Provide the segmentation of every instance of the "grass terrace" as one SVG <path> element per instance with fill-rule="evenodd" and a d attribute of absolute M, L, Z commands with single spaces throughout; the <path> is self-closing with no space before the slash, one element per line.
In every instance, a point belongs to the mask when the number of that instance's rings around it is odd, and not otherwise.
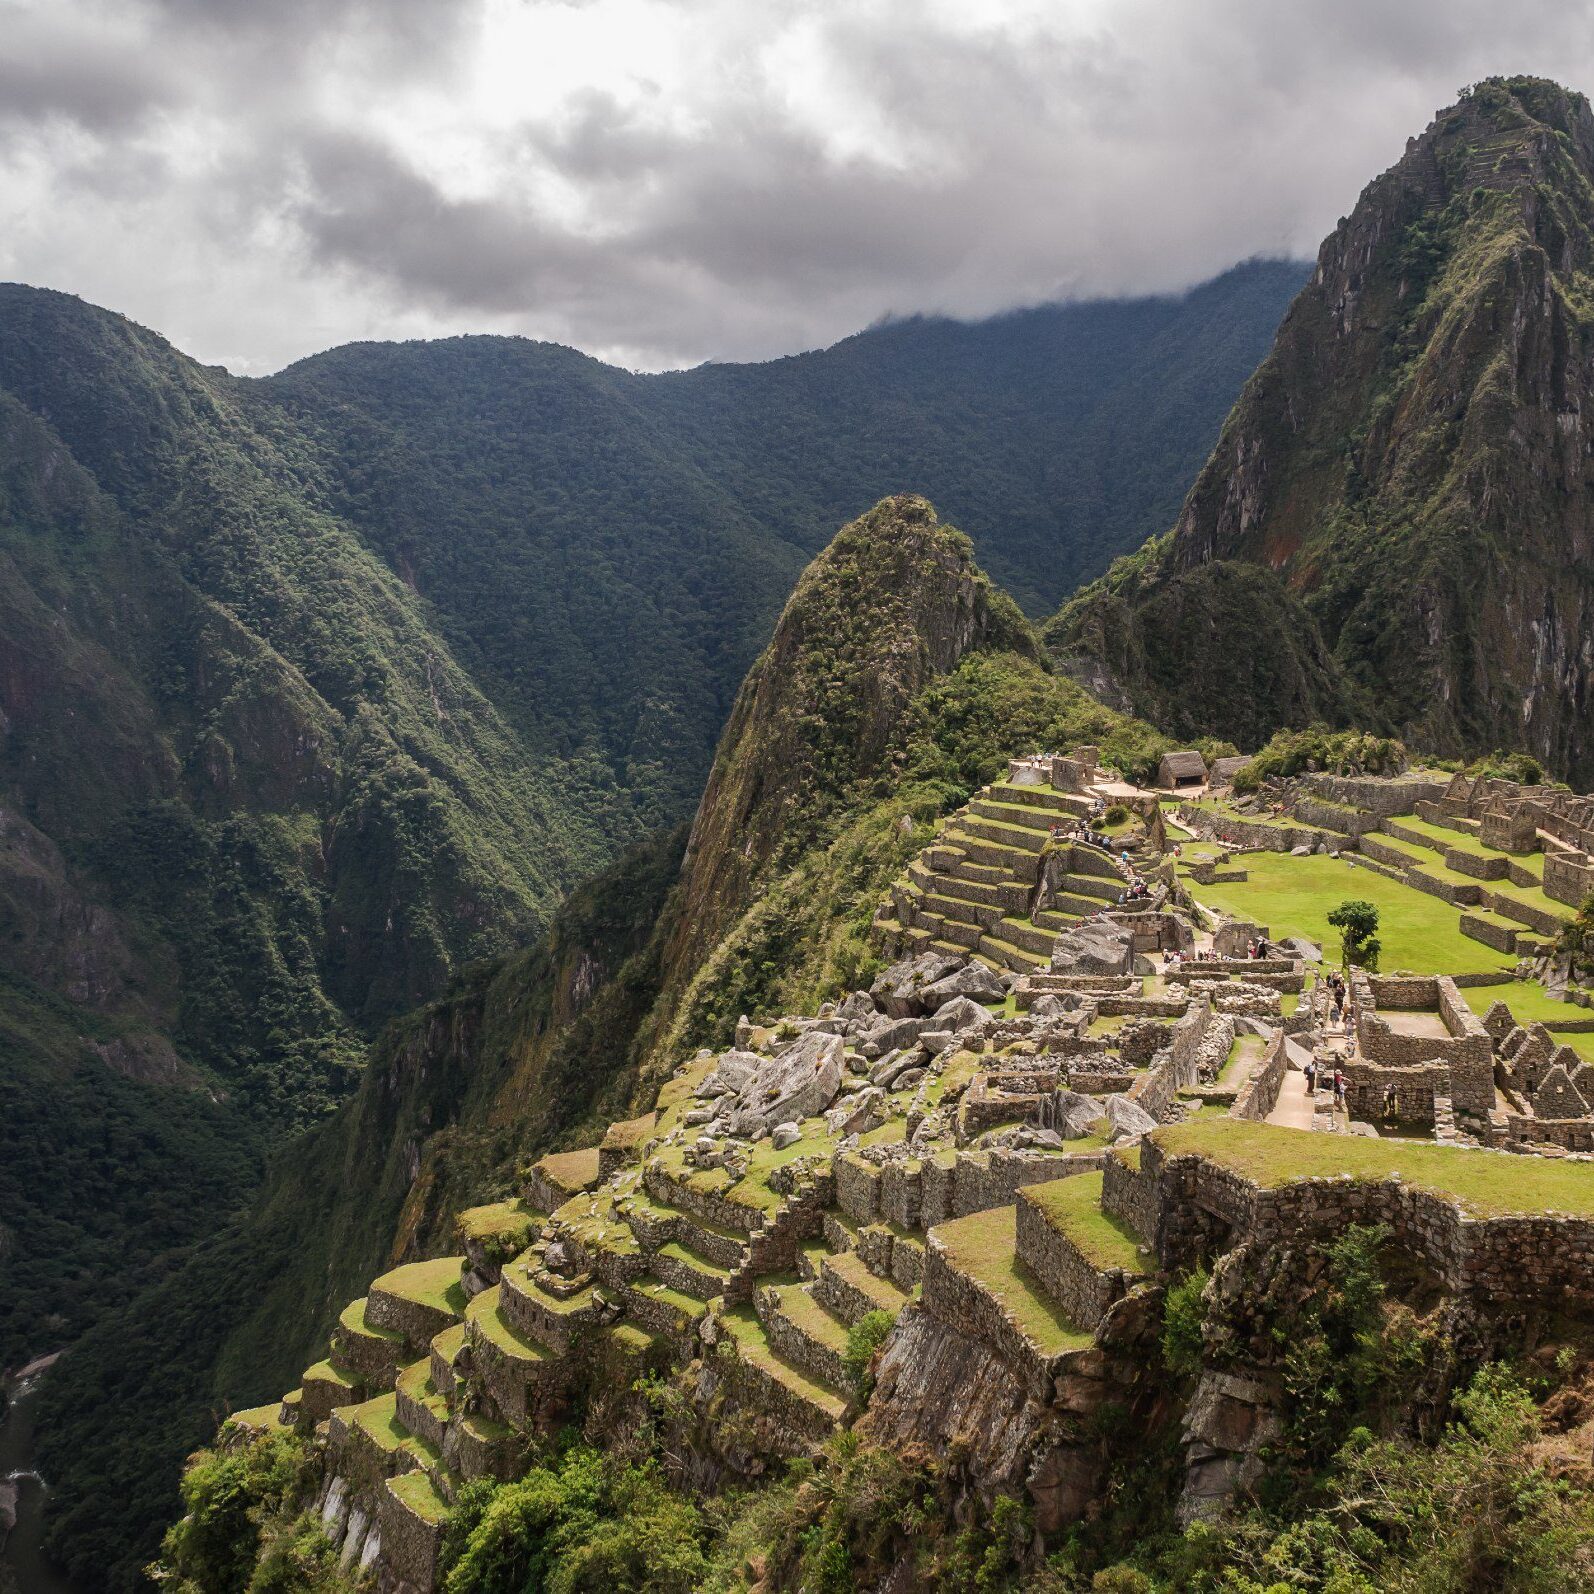
<path fill-rule="evenodd" d="M 467 1299 L 460 1281 L 462 1257 L 452 1256 L 400 1266 L 383 1275 L 371 1287 L 393 1296 L 456 1315 L 463 1314 Z"/>
<path fill-rule="evenodd" d="M 502 1314 L 500 1308 L 500 1287 L 496 1285 L 474 1297 L 467 1309 L 467 1319 L 494 1345 L 512 1359 L 527 1361 L 542 1361 L 550 1354 L 544 1347 L 520 1333 Z"/>
<path fill-rule="evenodd" d="M 395 1452 L 410 1436 L 409 1431 L 400 1424 L 396 1415 L 396 1393 L 388 1392 L 353 1408 L 349 1415 L 350 1422 L 364 1433 L 384 1452 Z"/>
<path fill-rule="evenodd" d="M 595 1146 L 577 1150 L 549 1154 L 538 1160 L 535 1166 L 550 1182 L 562 1189 L 572 1193 L 592 1186 L 598 1179 L 599 1149 Z"/>
<path fill-rule="evenodd" d="M 942 1243 L 953 1266 L 997 1297 L 1028 1339 L 1047 1357 L 1090 1347 L 1094 1337 L 1068 1320 L 1039 1287 L 1015 1253 L 1016 1209 L 1011 1204 L 939 1225 L 930 1232 Z"/>
<path fill-rule="evenodd" d="M 1025 1187 L 1021 1198 L 1030 1202 L 1052 1230 L 1069 1238 L 1092 1267 L 1104 1272 L 1116 1268 L 1131 1274 L 1146 1271 L 1138 1237 L 1118 1219 L 1102 1210 L 1100 1203 L 1104 1175 L 1096 1171 L 1047 1183 Z"/>
<path fill-rule="evenodd" d="M 1299 1179 L 1343 1176 L 1372 1181 L 1396 1176 L 1408 1186 L 1444 1195 L 1478 1218 L 1554 1213 L 1594 1219 L 1594 1165 L 1535 1158 L 1413 1141 L 1398 1141 L 1331 1135 L 1216 1116 L 1204 1121 L 1161 1127 L 1151 1135 L 1165 1155 L 1199 1154 L 1266 1188 L 1275 1190 Z"/>
<path fill-rule="evenodd" d="M 442 1523 L 448 1515 L 449 1505 L 438 1492 L 427 1473 L 418 1469 L 389 1478 L 386 1486 L 404 1506 L 414 1514 L 431 1523 Z"/>
<path fill-rule="evenodd" d="M 1242 919 L 1266 924 L 1273 938 L 1303 937 L 1323 943 L 1330 951 L 1338 946 L 1338 935 L 1327 922 L 1328 913 L 1349 897 L 1370 901 L 1380 910 L 1381 968 L 1424 974 L 1502 972 L 1514 967 L 1515 959 L 1460 934 L 1458 909 L 1442 900 L 1344 861 L 1321 855 L 1295 857 L 1287 854 L 1253 853 L 1241 860 L 1249 878 L 1243 882 L 1204 886 L 1187 881 L 1188 888 L 1201 902 Z"/>

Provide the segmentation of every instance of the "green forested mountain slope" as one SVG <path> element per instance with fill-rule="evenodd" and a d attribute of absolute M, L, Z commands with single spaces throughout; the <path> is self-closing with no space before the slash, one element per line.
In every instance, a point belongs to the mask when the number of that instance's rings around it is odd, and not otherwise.
<path fill-rule="evenodd" d="M 567 759 L 618 835 L 677 821 L 691 810 L 731 699 L 801 568 L 835 530 L 889 491 L 920 491 L 969 532 L 992 577 L 1038 614 L 1167 520 L 1210 447 L 1221 414 L 1261 355 L 1303 270 L 1292 262 L 1242 265 L 1184 297 L 1040 308 L 972 324 L 924 318 L 873 328 L 827 350 L 756 365 L 714 365 L 658 376 L 634 376 L 560 347 L 501 337 L 351 346 L 309 359 L 258 386 L 314 441 L 331 504 L 432 607 L 453 649 L 534 748 Z"/>
<path fill-rule="evenodd" d="M 1594 401 L 1594 118 L 1584 97 L 1537 78 L 1482 82 L 1436 120 L 1365 193 L 1322 248 L 1316 273 L 1289 311 L 1272 351 L 1244 390 L 1172 530 L 1067 605 L 1047 634 L 1088 681 L 1180 734 L 1215 733 L 1254 746 L 1280 725 L 1325 718 L 1392 730 L 1420 746 L 1466 754 L 1519 745 L 1580 786 L 1594 779 L 1594 665 L 1586 642 L 1594 619 L 1594 477 L 1587 431 Z"/>
<path fill-rule="evenodd" d="M 100 1267 L 129 1288 L 156 1254 L 205 1232 L 252 1187 L 264 1142 L 320 1118 L 352 1088 L 376 1025 L 437 990 L 453 968 L 534 935 L 566 887 L 602 857 L 597 833 L 579 805 L 554 801 L 511 731 L 430 629 L 422 606 L 349 531 L 315 507 L 297 482 L 293 437 L 264 428 L 225 376 L 196 367 L 153 336 L 59 294 L 0 291 L 0 1188 L 0 1363 L 62 1346 L 114 1298 Z"/>

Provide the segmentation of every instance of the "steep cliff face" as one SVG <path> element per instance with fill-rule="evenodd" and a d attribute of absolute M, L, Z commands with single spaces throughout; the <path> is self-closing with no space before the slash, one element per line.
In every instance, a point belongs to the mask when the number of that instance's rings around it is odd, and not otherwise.
<path fill-rule="evenodd" d="M 1323 244 L 1314 276 L 1289 311 L 1271 353 L 1244 390 L 1172 530 L 1069 603 L 1046 632 L 1060 656 L 1178 734 L 1217 733 L 1253 743 L 1279 725 L 1320 717 L 1367 722 L 1444 751 L 1521 745 L 1576 782 L 1594 774 L 1594 736 L 1586 713 L 1594 685 L 1594 420 L 1594 118 L 1585 99 L 1539 79 L 1486 81 L 1434 121 Z"/>

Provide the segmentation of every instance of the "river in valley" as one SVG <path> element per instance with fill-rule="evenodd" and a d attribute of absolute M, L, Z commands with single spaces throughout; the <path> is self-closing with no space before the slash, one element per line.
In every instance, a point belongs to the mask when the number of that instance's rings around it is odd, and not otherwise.
<path fill-rule="evenodd" d="M 43 1358 L 5 1382 L 6 1404 L 0 1422 L 0 1542 L 0 1590 L 16 1589 L 16 1594 L 84 1594 L 44 1557 L 40 1548 L 46 1487 L 32 1465 L 35 1414 L 40 1383 L 53 1358 Z M 15 1510 L 15 1523 L 7 1533 L 5 1525 Z"/>

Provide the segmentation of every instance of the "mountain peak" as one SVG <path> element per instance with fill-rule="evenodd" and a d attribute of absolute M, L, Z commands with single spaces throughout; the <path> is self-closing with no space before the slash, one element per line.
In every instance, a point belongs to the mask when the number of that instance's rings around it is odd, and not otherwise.
<path fill-rule="evenodd" d="M 1467 754 L 1520 744 L 1573 780 L 1594 774 L 1594 744 L 1582 706 L 1594 695 L 1594 669 L 1580 643 L 1594 611 L 1594 477 L 1589 468 L 1594 387 L 1594 118 L 1584 97 L 1538 78 L 1487 79 L 1438 116 L 1324 241 L 1314 276 L 1287 313 L 1271 352 L 1243 391 L 1172 530 L 1069 605 L 1049 632 L 1061 650 L 1128 705 L 1180 735 L 1216 734 L 1254 745 L 1279 726 L 1321 717 L 1375 726 L 1436 750 Z"/>

